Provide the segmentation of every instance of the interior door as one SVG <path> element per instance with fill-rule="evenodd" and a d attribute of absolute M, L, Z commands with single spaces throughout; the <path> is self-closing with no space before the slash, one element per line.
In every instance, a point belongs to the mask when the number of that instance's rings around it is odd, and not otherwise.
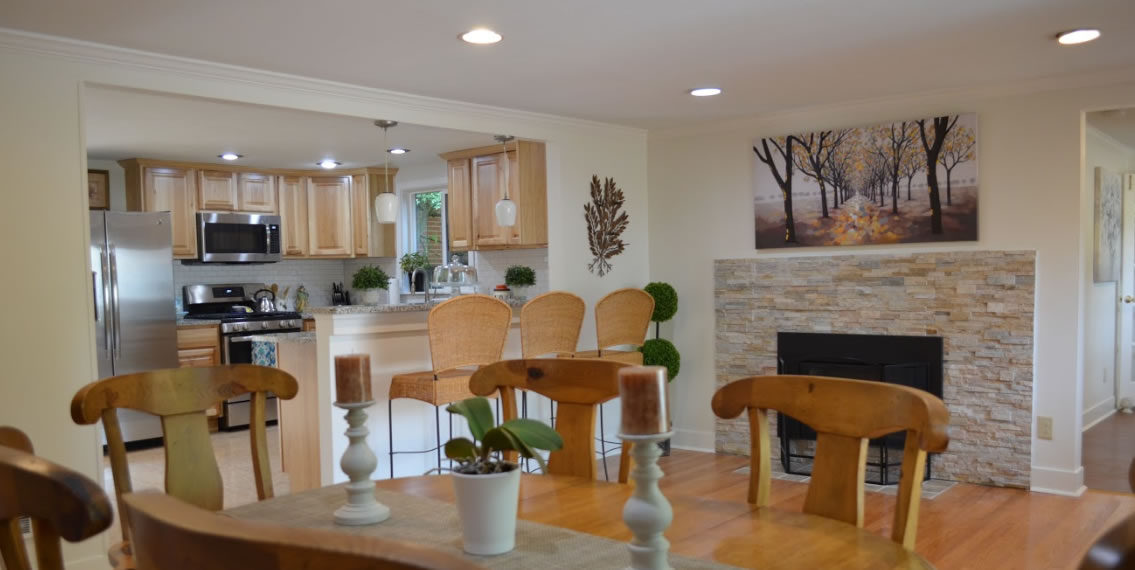
<path fill-rule="evenodd" d="M 1135 198 L 1132 194 L 1135 189 L 1135 173 L 1124 174 L 1122 230 L 1122 265 L 1117 308 L 1117 368 L 1119 373 L 1116 377 L 1115 388 L 1116 407 L 1124 407 L 1124 398 L 1129 399 L 1127 406 L 1135 405 L 1135 345 L 1135 278 Z"/>

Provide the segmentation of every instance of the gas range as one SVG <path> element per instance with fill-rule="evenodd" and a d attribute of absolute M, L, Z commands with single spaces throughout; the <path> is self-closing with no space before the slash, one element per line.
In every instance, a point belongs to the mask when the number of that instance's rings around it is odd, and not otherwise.
<path fill-rule="evenodd" d="M 267 288 L 263 283 L 248 283 L 244 284 L 218 284 L 185 286 L 183 290 L 184 304 L 188 312 L 185 319 L 208 320 L 220 320 L 222 335 L 232 335 L 270 331 L 298 330 L 302 329 L 302 317 L 298 312 L 280 311 L 258 312 L 253 311 L 256 305 L 251 298 L 255 292 Z"/>
<path fill-rule="evenodd" d="M 187 314 L 185 319 L 210 320 L 221 320 L 221 333 L 236 333 L 266 331 L 276 331 L 286 329 L 297 329 L 302 327 L 302 316 L 295 312 L 282 312 L 278 311 L 265 313 L 213 313 Z"/>

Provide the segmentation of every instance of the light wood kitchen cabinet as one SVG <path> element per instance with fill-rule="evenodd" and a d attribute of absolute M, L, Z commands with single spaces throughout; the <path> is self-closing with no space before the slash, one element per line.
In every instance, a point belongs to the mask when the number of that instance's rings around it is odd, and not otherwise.
<path fill-rule="evenodd" d="M 547 213 L 545 145 L 541 142 L 519 141 L 508 144 L 509 176 L 509 197 L 517 206 L 517 223 L 509 228 L 497 225 L 494 206 L 505 194 L 504 162 L 506 155 L 499 145 L 445 153 L 440 156 L 448 161 L 449 231 L 451 249 L 480 250 L 547 247 Z"/>
<path fill-rule="evenodd" d="M 288 257 L 302 257 L 306 256 L 308 245 L 307 178 L 298 176 L 279 176 L 278 180 L 279 196 L 279 207 L 281 219 L 281 233 L 283 256 Z"/>
<path fill-rule="evenodd" d="M 208 170 L 200 170 L 198 182 L 198 204 L 200 209 L 204 211 L 237 211 L 237 188 L 236 173 L 230 171 Z"/>
<path fill-rule="evenodd" d="M 131 211 L 160 212 L 171 212 L 172 255 L 176 258 L 197 258 L 196 228 L 197 198 L 197 174 L 195 169 L 163 166 L 136 159 L 130 159 L 118 162 L 124 168 L 127 209 Z"/>
<path fill-rule="evenodd" d="M 266 174 L 246 172 L 240 172 L 238 176 L 238 199 L 237 210 L 242 212 L 274 214 L 278 212 L 276 187 L 273 176 Z"/>
<path fill-rule="evenodd" d="M 467 250 L 472 248 L 472 230 L 471 205 L 470 160 L 466 158 L 448 160 L 448 190 L 447 195 L 448 221 L 449 250 Z"/>
<path fill-rule="evenodd" d="M 352 218 L 354 253 L 357 257 L 394 257 L 396 253 L 396 224 L 379 224 L 373 205 L 376 197 L 386 189 L 388 181 L 391 187 L 398 169 L 390 168 L 388 174 L 381 168 L 366 168 L 364 174 L 352 175 Z"/>
<path fill-rule="evenodd" d="M 353 242 L 351 176 L 346 176 L 310 177 L 307 190 L 308 200 L 308 257 L 350 257 L 354 254 Z"/>
<path fill-rule="evenodd" d="M 212 325 L 206 326 L 185 326 L 177 328 L 177 348 L 179 367 L 208 367 L 220 365 L 222 361 L 220 333 L 219 326 Z M 223 405 L 219 403 L 208 411 L 210 431 L 216 431 L 217 418 L 223 415 Z"/>

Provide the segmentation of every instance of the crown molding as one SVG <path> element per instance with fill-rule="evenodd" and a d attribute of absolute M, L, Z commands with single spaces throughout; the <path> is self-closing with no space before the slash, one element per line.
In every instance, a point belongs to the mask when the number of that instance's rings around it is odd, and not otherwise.
<path fill-rule="evenodd" d="M 404 107 L 415 111 L 456 113 L 497 121 L 523 121 L 548 127 L 603 131 L 646 138 L 647 130 L 629 126 L 440 98 L 419 95 L 202 60 L 143 51 L 97 43 L 0 27 L 0 51 L 55 58 L 86 64 L 119 66 L 138 70 L 155 71 L 306 93 L 353 99 L 366 102 Z"/>
<path fill-rule="evenodd" d="M 896 104 L 920 104 L 942 106 L 941 101 L 955 101 L 961 99 L 975 100 L 1047 92 L 1054 92 L 1135 82 L 1135 65 L 1080 73 L 1058 74 L 1029 79 L 952 88 L 947 88 L 878 97 L 864 98 L 823 105 L 799 107 L 754 114 L 738 118 L 718 120 L 695 125 L 649 130 L 649 138 L 656 140 L 665 140 L 756 127 L 764 123 L 793 117 L 832 113 L 869 107 L 873 108 Z M 956 109 L 952 112 L 968 112 L 968 109 Z M 946 105 L 944 112 L 957 103 Z"/>

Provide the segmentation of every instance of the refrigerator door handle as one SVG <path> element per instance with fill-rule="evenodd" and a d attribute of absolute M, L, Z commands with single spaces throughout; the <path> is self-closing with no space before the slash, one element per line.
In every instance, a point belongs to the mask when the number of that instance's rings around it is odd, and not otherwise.
<path fill-rule="evenodd" d="M 104 332 L 104 343 L 106 351 L 110 354 L 113 360 L 112 341 L 114 330 L 112 320 L 107 313 L 111 300 L 109 295 L 110 293 L 110 269 L 107 248 L 100 248 L 100 254 L 101 270 L 100 275 L 101 281 L 99 284 L 102 289 L 102 302 L 101 306 Z M 96 296 L 96 313 L 99 307 Z M 96 323 L 98 319 L 98 315 L 96 314 Z"/>
<path fill-rule="evenodd" d="M 113 331 L 114 341 L 113 354 L 115 358 L 121 358 L 120 310 L 118 274 L 116 253 L 114 245 L 109 245 L 110 282 L 113 308 Z"/>

